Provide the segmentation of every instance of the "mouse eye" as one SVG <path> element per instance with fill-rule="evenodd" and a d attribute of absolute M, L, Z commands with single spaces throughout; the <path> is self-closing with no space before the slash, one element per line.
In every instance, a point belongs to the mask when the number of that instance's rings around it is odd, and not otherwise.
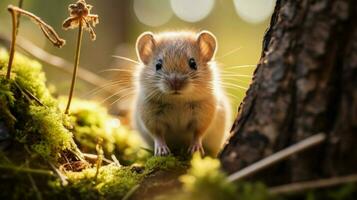
<path fill-rule="evenodd" d="M 196 70 L 197 70 L 197 65 L 195 60 L 193 59 L 195 58 L 190 58 L 188 63 L 191 69 Z"/>
<path fill-rule="evenodd" d="M 162 59 L 159 59 L 156 65 L 156 71 L 161 70 L 162 66 Z"/>

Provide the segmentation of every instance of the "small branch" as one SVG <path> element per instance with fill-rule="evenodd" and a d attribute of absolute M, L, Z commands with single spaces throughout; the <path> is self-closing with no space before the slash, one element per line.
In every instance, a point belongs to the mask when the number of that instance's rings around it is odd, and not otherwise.
<path fill-rule="evenodd" d="M 270 194 L 275 195 L 286 194 L 297 193 L 302 192 L 307 190 L 323 188 L 330 187 L 347 183 L 356 182 L 357 182 L 357 174 L 351 174 L 353 175 L 349 175 L 340 177 L 335 177 L 327 179 L 322 179 L 310 181 L 300 182 L 285 185 L 273 187 L 268 190 Z"/>
<path fill-rule="evenodd" d="M 70 91 L 67 104 L 65 111 L 65 114 L 68 114 L 69 112 L 71 102 L 73 95 L 76 79 L 78 67 L 79 66 L 80 50 L 82 39 L 83 31 L 82 22 L 80 21 L 78 29 L 79 29 L 77 39 L 77 43 L 75 59 L 74 67 L 72 77 L 72 79 Z"/>
<path fill-rule="evenodd" d="M 322 143 L 326 138 L 325 134 L 321 133 L 320 133 L 313 136 L 307 138 L 289 147 L 279 151 L 255 163 L 232 174 L 227 179 L 231 182 L 239 180 L 251 175 L 278 162 L 288 158 L 290 156 L 300 152 L 317 145 Z"/>
<path fill-rule="evenodd" d="M 42 175 L 53 176 L 53 172 L 48 170 L 36 169 L 27 168 L 12 166 L 0 165 L 0 169 L 15 171 L 16 172 L 29 173 Z"/>

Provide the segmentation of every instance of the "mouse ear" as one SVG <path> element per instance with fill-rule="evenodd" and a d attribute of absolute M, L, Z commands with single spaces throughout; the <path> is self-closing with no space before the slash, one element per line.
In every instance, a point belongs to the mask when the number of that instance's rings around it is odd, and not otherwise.
<path fill-rule="evenodd" d="M 153 52 L 155 46 L 155 42 L 153 33 L 151 32 L 143 32 L 138 38 L 136 44 L 136 49 L 137 55 L 140 61 L 146 65 L 148 64 L 151 56 Z"/>
<path fill-rule="evenodd" d="M 197 40 L 201 56 L 204 60 L 206 62 L 210 61 L 214 57 L 217 47 L 216 37 L 210 32 L 208 31 L 203 31 L 199 33 L 198 36 Z"/>

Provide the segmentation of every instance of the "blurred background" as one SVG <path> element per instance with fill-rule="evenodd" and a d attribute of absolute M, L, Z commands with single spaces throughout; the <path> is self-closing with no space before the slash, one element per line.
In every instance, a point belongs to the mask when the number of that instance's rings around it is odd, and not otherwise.
<path fill-rule="evenodd" d="M 133 67 L 132 63 L 114 58 L 113 55 L 123 56 L 136 60 L 135 47 L 136 38 L 144 31 L 158 32 L 171 30 L 208 30 L 215 34 L 218 40 L 218 51 L 216 57 L 224 74 L 223 78 L 232 101 L 234 112 L 244 96 L 246 89 L 249 85 L 254 68 L 260 57 L 262 40 L 275 4 L 275 0 L 104 0 L 100 1 L 86 0 L 89 4 L 93 5 L 92 13 L 100 16 L 100 22 L 95 29 L 98 38 L 95 42 L 90 41 L 88 33 L 84 33 L 80 64 L 82 67 L 108 80 L 117 80 L 120 73 L 116 74 L 105 72 L 103 70 L 120 67 Z M 23 37 L 48 52 L 73 63 L 76 41 L 77 29 L 65 31 L 61 27 L 63 20 L 68 17 L 68 4 L 76 2 L 72 0 L 24 0 L 23 5 L 24 9 L 34 13 L 52 26 L 67 43 L 63 48 L 58 49 L 48 42 L 38 27 L 31 23 L 29 19 L 22 17 L 19 32 L 19 36 Z M 44 69 L 46 73 L 49 85 L 55 85 L 57 94 L 67 95 L 70 84 L 71 75 L 50 65 L 44 63 Z M 89 99 L 106 99 L 105 104 L 109 105 L 117 99 L 107 99 L 110 94 L 104 91 L 92 92 L 99 85 L 93 85 L 79 79 L 76 86 L 75 96 Z M 18 5 L 18 0 L 0 0 L 0 35 L 11 37 L 11 17 L 6 8 L 8 4 Z"/>

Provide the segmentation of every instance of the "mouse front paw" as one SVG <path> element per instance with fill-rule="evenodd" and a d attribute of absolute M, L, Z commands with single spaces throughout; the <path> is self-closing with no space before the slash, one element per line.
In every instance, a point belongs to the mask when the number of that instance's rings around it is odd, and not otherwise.
<path fill-rule="evenodd" d="M 197 142 L 193 144 L 188 148 L 188 152 L 191 154 L 194 154 L 196 152 L 200 152 L 201 156 L 204 156 L 205 154 L 204 149 L 201 143 Z"/>
<path fill-rule="evenodd" d="M 155 151 L 154 149 L 155 156 L 166 156 L 170 154 L 170 150 L 166 144 L 164 143 L 159 142 L 155 142 Z"/>

